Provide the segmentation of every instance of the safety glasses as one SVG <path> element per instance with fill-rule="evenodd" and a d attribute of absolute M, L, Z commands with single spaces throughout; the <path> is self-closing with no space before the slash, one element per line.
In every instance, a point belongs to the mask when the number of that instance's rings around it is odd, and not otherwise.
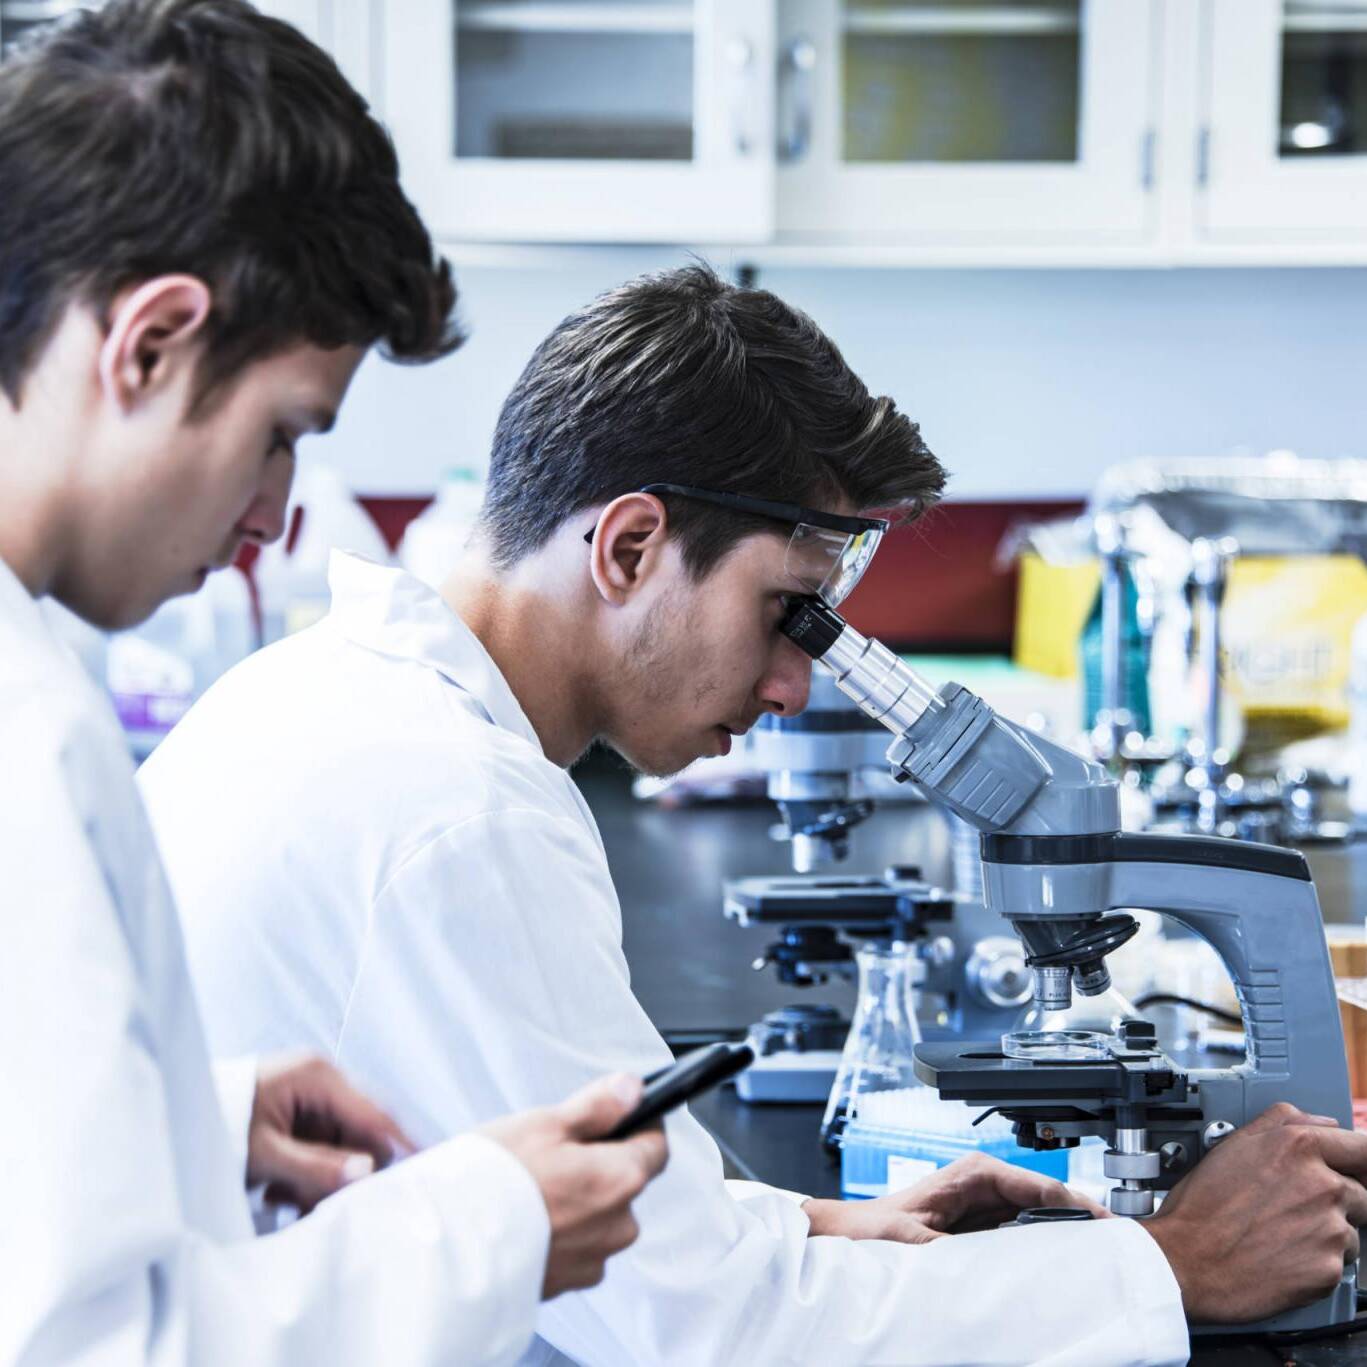
<path fill-rule="evenodd" d="M 831 607 L 837 607 L 848 597 L 868 566 L 890 523 L 883 519 L 843 516 L 792 504 L 756 498 L 744 495 L 670 483 L 651 483 L 638 491 L 658 495 L 677 495 L 788 524 L 792 528 L 785 556 L 785 570 L 802 590 L 820 597 Z M 592 530 L 584 540 L 592 541 Z"/>

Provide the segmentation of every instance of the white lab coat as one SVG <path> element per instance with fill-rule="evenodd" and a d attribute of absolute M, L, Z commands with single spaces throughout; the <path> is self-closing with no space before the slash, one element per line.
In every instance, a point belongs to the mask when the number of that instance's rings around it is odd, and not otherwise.
<path fill-rule="evenodd" d="M 423 1137 L 556 1098 L 609 1068 L 645 1072 L 669 1058 L 666 1047 L 630 991 L 617 901 L 594 820 L 569 775 L 545 758 L 527 718 L 480 642 L 429 588 L 404 573 L 334 553 L 332 614 L 310 630 L 257 654 L 219 681 L 142 769 L 143 788 L 185 919 L 190 959 L 215 1047 L 235 1051 L 303 1041 L 329 1053 Z M 925 1247 L 811 1236 L 797 1199 L 757 1184 L 725 1184 L 716 1144 L 684 1111 L 669 1119 L 670 1166 L 636 1203 L 641 1239 L 609 1264 L 603 1285 L 544 1305 L 538 1332 L 559 1350 L 587 1364 L 825 1364 L 1172 1363 L 1186 1360 L 1187 1338 L 1176 1281 L 1153 1239 L 1130 1221 L 1038 1227 L 942 1240 Z"/>
<path fill-rule="evenodd" d="M 254 1088 L 253 1061 L 222 1068 L 217 1092 L 183 955 L 181 934 L 116 721 L 11 571 L 0 561 L 0 1203 L 0 1363 L 122 1364 L 489 1363 L 515 1360 L 530 1339 L 549 1240 L 545 1207 L 528 1172 L 500 1146 L 478 1137 L 454 1140 L 350 1188 L 278 1236 L 255 1239 L 243 1186 L 246 1134 Z"/>

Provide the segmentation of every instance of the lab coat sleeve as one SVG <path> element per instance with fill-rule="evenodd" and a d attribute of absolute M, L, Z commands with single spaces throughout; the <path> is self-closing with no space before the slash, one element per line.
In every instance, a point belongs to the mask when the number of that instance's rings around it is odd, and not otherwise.
<path fill-rule="evenodd" d="M 282 1234 L 253 1240 L 239 1183 L 226 1159 L 211 1172 L 180 1172 L 187 1153 L 171 1136 L 222 1124 L 204 1055 L 199 1113 L 187 1118 L 158 1057 L 172 1045 L 157 1036 L 152 1008 L 189 991 L 178 940 L 125 893 L 161 881 L 149 841 L 121 851 L 127 858 L 113 870 L 90 839 L 102 776 L 61 762 L 68 741 L 19 707 L 0 719 L 6 774 L 0 785 L 0 872 L 5 886 L 0 973 L 0 1363 L 257 1364 L 500 1363 L 512 1360 L 528 1342 L 542 1282 L 548 1237 L 545 1207 L 528 1172 L 500 1146 L 477 1136 L 450 1141 L 348 1189 Z M 213 1238 L 188 1223 L 182 1204 L 185 1181 L 231 1187 L 224 1199 L 206 1201 L 241 1238 Z"/>
<path fill-rule="evenodd" d="M 668 1118 L 669 1165 L 635 1203 L 641 1238 L 611 1261 L 602 1285 L 543 1306 L 537 1332 L 576 1361 L 631 1364 L 780 1363 L 980 1364 L 1045 1363 L 1058 1367 L 1185 1362 L 1187 1337 L 1178 1288 L 1159 1247 L 1142 1229 L 1125 1220 L 1046 1226 L 944 1239 L 923 1247 L 809 1235 L 808 1221 L 793 1196 L 752 1183 L 729 1193 L 716 1144 L 686 1110 Z M 408 861 L 379 898 L 338 1059 L 403 1117 L 436 1128 L 466 1124 L 480 1113 L 550 1103 L 607 1070 L 649 1071 L 668 1058 L 667 1048 L 632 995 L 620 941 L 620 916 L 600 848 L 585 825 L 538 811 L 503 810 L 461 822 Z"/>
<path fill-rule="evenodd" d="M 800 1208 L 811 1198 L 807 1195 L 793 1192 L 749 1180 L 729 1179 L 726 1183 L 727 1192 L 735 1200 L 742 1203 L 754 1199 L 763 1200 L 775 1195 L 785 1198 Z"/>
<path fill-rule="evenodd" d="M 223 1111 L 225 1123 L 244 1181 L 249 1147 L 249 1129 L 254 1107 L 257 1075 L 257 1058 L 251 1054 L 230 1059 L 216 1060 L 213 1064 L 214 1085 Z"/>

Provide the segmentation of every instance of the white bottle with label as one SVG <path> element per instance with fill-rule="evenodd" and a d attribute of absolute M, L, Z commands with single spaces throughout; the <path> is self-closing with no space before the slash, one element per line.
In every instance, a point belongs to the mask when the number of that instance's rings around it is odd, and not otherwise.
<path fill-rule="evenodd" d="M 105 682 L 136 759 L 144 758 L 218 677 L 249 654 L 257 643 L 250 591 L 243 573 L 234 567 L 211 574 L 199 593 L 168 600 L 142 625 L 109 637 L 105 661 Z"/>
<path fill-rule="evenodd" d="M 332 549 L 351 550 L 383 565 L 391 562 L 390 552 L 379 530 L 339 473 L 326 465 L 312 462 L 304 464 L 297 475 L 286 520 L 286 534 L 279 541 L 262 549 L 253 568 L 261 614 L 263 644 L 268 644 L 313 624 L 327 613 L 331 598 L 326 575 Z"/>
<path fill-rule="evenodd" d="M 399 546 L 398 557 L 403 568 L 433 588 L 439 589 L 462 554 L 477 523 L 483 502 L 484 484 L 480 473 L 468 467 L 455 465 L 447 470 L 433 502 L 408 525 Z"/>

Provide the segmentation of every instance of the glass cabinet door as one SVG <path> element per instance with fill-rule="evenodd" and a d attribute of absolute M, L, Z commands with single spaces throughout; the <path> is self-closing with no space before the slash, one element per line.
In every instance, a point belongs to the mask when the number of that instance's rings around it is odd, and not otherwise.
<path fill-rule="evenodd" d="M 844 3 L 840 36 L 842 156 L 846 163 L 897 165 L 1001 162 L 1076 163 L 1079 153 L 1082 28 L 1081 0 L 1047 6 L 965 0 L 956 6 L 914 6 L 882 0 L 878 3 Z"/>
<path fill-rule="evenodd" d="M 1208 25 L 1208 113 L 1203 162 L 1203 223 L 1210 236 L 1253 241 L 1268 235 L 1305 241 L 1339 239 L 1367 231 L 1367 0 L 1212 0 Z"/>
<path fill-rule="evenodd" d="M 438 232 L 447 238 L 562 241 L 751 240 L 768 236 L 772 221 L 772 69 L 774 0 L 406 0 L 402 9 L 388 7 L 383 108 L 396 136 L 412 192 Z"/>
<path fill-rule="evenodd" d="M 877 240 L 970 239 L 1025 233 L 1075 236 L 1081 233 L 1138 234 L 1145 225 L 1151 154 L 1153 15 L 1147 0 L 1113 4 L 1100 0 L 938 0 L 788 0 L 780 29 L 778 111 L 781 230 Z"/>
<path fill-rule="evenodd" d="M 372 18 L 369 0 L 254 0 L 257 9 L 293 24 L 312 40 L 331 52 L 347 76 L 362 94 L 369 96 L 372 90 L 371 69 Z M 106 0 L 0 0 L 0 57 L 17 44 L 25 33 L 72 10 L 99 7 Z"/>
<path fill-rule="evenodd" d="M 1282 19 L 1278 133 L 1278 154 L 1285 159 L 1367 156 L 1367 3 L 1333 5 L 1285 4 Z"/>
<path fill-rule="evenodd" d="M 454 74 L 455 94 L 454 153 L 458 159 L 536 159 L 691 162 L 694 154 L 694 39 L 692 6 L 660 0 L 610 7 L 591 25 L 573 0 L 510 0 L 506 3 L 460 3 L 455 4 Z"/>

